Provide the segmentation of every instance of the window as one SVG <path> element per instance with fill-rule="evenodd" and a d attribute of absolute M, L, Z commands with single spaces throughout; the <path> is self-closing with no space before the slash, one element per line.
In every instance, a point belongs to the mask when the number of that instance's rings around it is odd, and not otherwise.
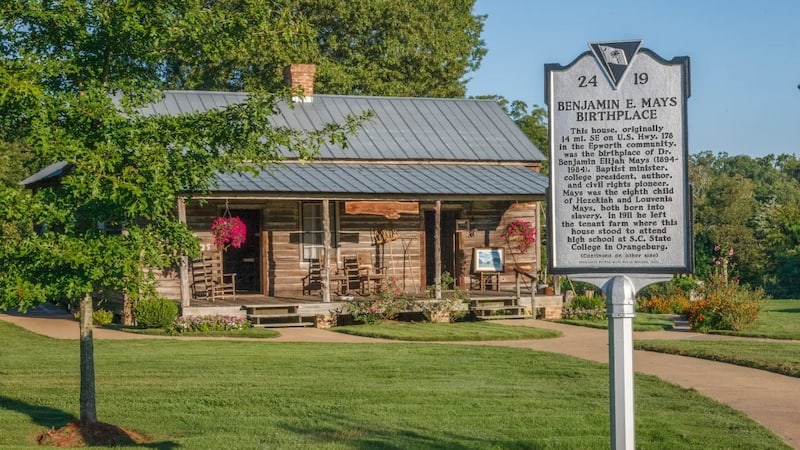
<path fill-rule="evenodd" d="M 324 244 L 322 202 L 302 202 L 301 207 L 302 247 L 302 257 L 305 262 L 318 260 L 322 255 Z M 332 244 L 333 249 L 338 246 L 338 237 L 337 202 L 331 202 L 330 205 L 331 210 L 330 215 L 331 224 Z"/>

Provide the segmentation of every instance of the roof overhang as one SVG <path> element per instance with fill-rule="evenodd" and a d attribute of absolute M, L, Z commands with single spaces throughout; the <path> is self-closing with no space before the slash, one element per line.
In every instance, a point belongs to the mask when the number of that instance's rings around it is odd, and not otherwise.
<path fill-rule="evenodd" d="M 445 200 L 472 200 L 477 199 L 531 201 L 544 200 L 548 178 L 528 167 L 496 164 L 349 164 L 315 162 L 311 163 L 285 163 L 273 165 L 257 174 L 218 174 L 215 186 L 208 194 L 200 196 L 189 196 L 196 198 L 232 198 L 246 199 L 293 198 L 301 199 L 321 198 L 346 200 L 350 199 Z"/>

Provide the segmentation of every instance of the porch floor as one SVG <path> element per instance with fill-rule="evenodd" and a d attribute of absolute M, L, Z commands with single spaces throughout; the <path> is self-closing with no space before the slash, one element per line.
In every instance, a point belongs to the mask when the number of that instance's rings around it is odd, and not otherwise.
<path fill-rule="evenodd" d="M 287 304 L 296 305 L 310 305 L 323 303 L 320 295 L 275 296 L 268 296 L 260 294 L 246 293 L 237 293 L 235 299 L 219 299 L 214 301 L 192 298 L 190 302 L 190 307 L 239 307 L 243 305 L 283 305 Z M 479 290 L 469 290 L 467 292 L 471 298 L 482 298 L 502 296 L 513 296 L 517 294 L 514 290 L 501 290 L 497 291 L 487 290 L 483 291 Z M 332 295 L 332 303 L 339 303 L 340 295 Z M 530 294 L 523 291 L 521 295 L 529 298 Z M 427 298 L 427 296 L 420 295 L 414 296 L 411 297 L 420 298 Z M 358 295 L 354 295 L 357 298 L 366 296 Z M 542 294 L 537 294 L 538 298 Z"/>

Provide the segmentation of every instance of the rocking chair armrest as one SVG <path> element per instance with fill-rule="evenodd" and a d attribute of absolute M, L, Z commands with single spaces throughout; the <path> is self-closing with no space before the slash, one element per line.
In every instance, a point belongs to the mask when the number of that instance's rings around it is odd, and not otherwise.
<path fill-rule="evenodd" d="M 223 283 L 225 282 L 226 278 L 229 278 L 231 283 L 235 282 L 236 273 L 223 273 L 222 275 L 222 279 Z"/>

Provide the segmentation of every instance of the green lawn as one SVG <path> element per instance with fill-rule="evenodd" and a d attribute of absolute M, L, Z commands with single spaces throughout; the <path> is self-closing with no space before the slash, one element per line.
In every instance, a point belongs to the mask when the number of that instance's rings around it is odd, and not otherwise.
<path fill-rule="evenodd" d="M 638 349 L 683 355 L 724 362 L 766 370 L 794 377 L 800 377 L 800 300 L 769 300 L 760 314 L 757 323 L 740 332 L 725 332 L 724 334 L 735 336 L 765 338 L 796 341 L 772 341 L 766 342 L 746 339 L 738 340 L 701 341 L 637 340 L 634 345 Z M 717 330 L 716 334 L 723 334 Z"/>
<path fill-rule="evenodd" d="M 760 313 L 756 323 L 744 330 L 736 332 L 725 331 L 725 332 L 716 331 L 713 333 L 749 337 L 758 337 L 776 339 L 800 340 L 800 300 L 770 300 L 765 305 Z"/>
<path fill-rule="evenodd" d="M 562 336 L 561 332 L 528 327 L 511 327 L 489 322 L 428 323 L 392 322 L 385 322 L 380 324 L 370 325 L 355 325 L 336 327 L 330 330 L 344 333 L 368 337 L 412 341 L 474 341 L 497 340 L 533 339 L 552 338 Z"/>
<path fill-rule="evenodd" d="M 699 341 L 649 340 L 642 341 L 638 340 L 633 343 L 636 349 L 662 352 L 713 360 L 765 370 L 795 377 L 800 377 L 800 342 L 762 342 L 750 340 Z"/>
<path fill-rule="evenodd" d="M 257 341 L 186 341 L 162 339 L 127 341 L 100 340 L 95 343 L 99 419 L 150 435 L 153 441 L 147 448 L 170 449 L 487 449 L 608 449 L 608 366 L 559 355 L 511 348 L 426 344 L 322 344 Z M 76 419 L 78 402 L 78 343 L 40 337 L 5 322 L 0 325 L 0 449 L 39 449 L 32 439 L 38 433 Z M 636 376 L 637 449 L 788 449 L 779 439 L 738 412 L 695 393 L 647 376 Z"/>
<path fill-rule="evenodd" d="M 658 314 L 642 313 L 637 312 L 634 318 L 633 331 L 652 331 L 669 330 L 674 328 L 674 323 L 668 318 L 663 315 Z M 608 320 L 604 318 L 605 319 L 591 320 L 567 319 L 556 320 L 556 322 L 593 328 L 604 329 L 608 329 Z"/>

